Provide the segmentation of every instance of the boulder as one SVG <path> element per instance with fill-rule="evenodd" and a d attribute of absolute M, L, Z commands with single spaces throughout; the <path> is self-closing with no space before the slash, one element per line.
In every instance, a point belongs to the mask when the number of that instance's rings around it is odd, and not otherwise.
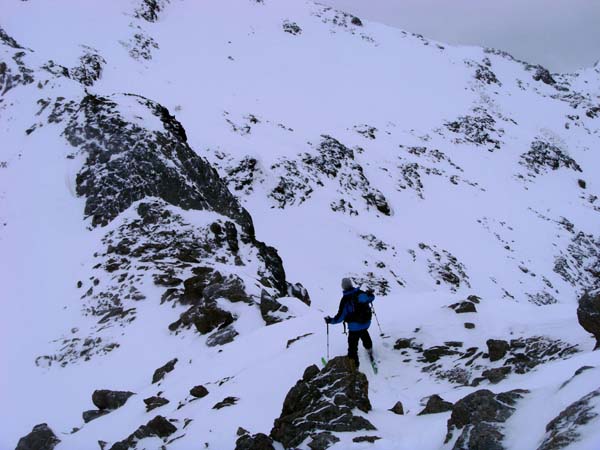
<path fill-rule="evenodd" d="M 168 399 L 157 396 L 153 396 L 143 400 L 146 405 L 146 411 L 148 412 L 169 403 Z"/>
<path fill-rule="evenodd" d="M 223 408 L 226 407 L 235 405 L 239 399 L 240 398 L 230 396 L 228 397 L 214 405 L 212 409 L 214 409 L 218 410 Z"/>
<path fill-rule="evenodd" d="M 502 366 L 504 367 L 494 368 L 483 371 L 482 377 L 488 379 L 491 383 L 496 384 L 506 378 L 512 371 L 512 366 Z"/>
<path fill-rule="evenodd" d="M 20 439 L 15 450 L 53 450 L 60 441 L 46 423 L 35 425 L 30 433 Z"/>
<path fill-rule="evenodd" d="M 159 415 L 149 421 L 146 425 L 142 425 L 133 433 L 125 439 L 114 444 L 109 450 L 127 450 L 136 448 L 136 445 L 139 440 L 151 437 L 157 437 L 165 439 L 177 431 L 177 427 L 176 427 L 164 417 Z"/>
<path fill-rule="evenodd" d="M 293 448 L 298 446 L 306 439 L 322 431 L 337 432 L 367 430 L 375 430 L 374 426 L 365 418 L 353 415 L 353 409 L 357 408 L 365 413 L 371 410 L 371 406 L 368 396 L 368 381 L 365 375 L 355 369 L 352 362 L 347 357 L 336 357 L 329 361 L 323 370 L 315 371 L 316 366 L 311 366 L 305 370 L 304 375 L 288 393 L 285 399 L 280 417 L 276 419 L 270 434 L 274 440 L 282 443 L 285 448 Z"/>
<path fill-rule="evenodd" d="M 308 444 L 308 447 L 312 450 L 325 450 L 334 444 L 340 441 L 340 439 L 331 433 L 326 431 L 324 431 L 311 436 L 311 440 Z"/>
<path fill-rule="evenodd" d="M 164 365 L 156 370 L 153 375 L 152 382 L 152 384 L 156 383 L 164 378 L 166 374 L 174 370 L 175 366 L 179 359 L 175 358 L 174 359 L 168 362 Z"/>
<path fill-rule="evenodd" d="M 273 314 L 279 311 L 285 312 L 283 310 L 284 306 L 280 303 L 272 296 L 265 290 L 263 289 L 261 293 L 260 308 L 261 314 L 266 324 L 267 325 L 271 325 L 282 321 L 283 319 Z"/>
<path fill-rule="evenodd" d="M 577 313 L 579 324 L 588 332 L 595 336 L 596 342 L 594 350 L 600 349 L 600 292 L 597 292 L 593 295 L 586 293 L 580 298 Z"/>
<path fill-rule="evenodd" d="M 362 436 L 354 437 L 352 440 L 353 442 L 358 443 L 364 442 L 375 443 L 376 441 L 381 439 L 382 438 L 378 436 L 374 436 L 364 435 L 366 436 Z"/>
<path fill-rule="evenodd" d="M 469 449 L 474 450 L 504 450 L 502 443 L 504 437 L 502 425 L 515 411 L 514 405 L 527 391 L 517 390 L 496 394 L 488 390 L 478 390 L 455 403 L 452 409 L 452 413 L 447 425 L 446 444 L 453 438 L 454 433 L 460 430 L 460 434 L 454 445 L 453 450 Z"/>
<path fill-rule="evenodd" d="M 510 347 L 509 343 L 504 340 L 498 340 L 490 339 L 485 343 L 487 344 L 489 357 L 491 362 L 497 361 L 503 358 L 506 354 Z"/>
<path fill-rule="evenodd" d="M 92 401 L 96 407 L 102 410 L 114 410 L 119 408 L 124 405 L 129 398 L 135 393 L 126 391 L 97 390 L 92 393 Z"/>
<path fill-rule="evenodd" d="M 304 303 L 308 306 L 312 305 L 311 304 L 311 300 L 307 289 L 300 283 L 291 284 L 293 283 L 287 283 L 288 289 L 288 296 L 294 297 L 298 299 Z"/>
<path fill-rule="evenodd" d="M 231 313 L 220 308 L 214 303 L 206 303 L 194 310 L 192 321 L 198 332 L 202 334 L 206 334 L 218 328 L 223 328 L 233 323 L 235 319 Z"/>
<path fill-rule="evenodd" d="M 242 301 L 248 303 L 250 302 L 250 298 L 246 292 L 243 280 L 238 275 L 228 275 L 219 283 L 212 283 L 205 287 L 203 293 L 205 300 L 215 300 L 219 298 L 224 298 L 234 302 Z"/>
<path fill-rule="evenodd" d="M 430 396 L 425 407 L 418 415 L 436 414 L 452 410 L 453 404 L 444 400 L 438 395 L 434 394 L 434 395 Z"/>
<path fill-rule="evenodd" d="M 399 415 L 404 415 L 404 411 L 403 404 L 399 401 L 388 411 L 391 411 L 396 414 Z"/>
<path fill-rule="evenodd" d="M 237 440 L 235 450 L 274 450 L 273 441 L 271 438 L 263 433 L 259 433 L 251 435 L 243 429 L 241 434 L 238 432 L 240 436 Z"/>
<path fill-rule="evenodd" d="M 90 410 L 82 412 L 82 417 L 85 423 L 87 423 L 100 417 L 109 413 L 111 411 L 109 410 Z"/>
<path fill-rule="evenodd" d="M 197 385 L 190 390 L 190 395 L 191 395 L 196 398 L 202 398 L 208 395 L 209 391 L 202 385 Z"/>
<path fill-rule="evenodd" d="M 235 329 L 232 325 L 224 328 L 220 329 L 212 334 L 207 338 L 206 345 L 210 347 L 219 346 L 232 342 L 239 333 Z"/>

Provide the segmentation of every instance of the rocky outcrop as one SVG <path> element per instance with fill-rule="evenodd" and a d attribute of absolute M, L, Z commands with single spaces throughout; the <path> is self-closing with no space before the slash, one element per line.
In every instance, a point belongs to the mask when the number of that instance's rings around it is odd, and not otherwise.
<path fill-rule="evenodd" d="M 278 207 L 285 208 L 291 205 L 300 204 L 308 200 L 316 189 L 322 188 L 327 180 L 334 180 L 337 186 L 336 191 L 342 198 L 331 204 L 332 210 L 354 215 L 359 213 L 352 206 L 352 202 L 359 203 L 364 203 L 367 209 L 373 208 L 385 215 L 392 215 L 391 209 L 384 195 L 372 186 L 365 174 L 362 166 L 356 161 L 354 151 L 346 146 L 336 139 L 327 135 L 322 135 L 320 144 L 316 148 L 316 152 L 299 155 L 299 160 L 282 159 L 270 168 L 279 175 L 279 182 L 269 195 L 276 203 Z"/>
<path fill-rule="evenodd" d="M 80 64 L 76 67 L 72 68 L 68 71 L 69 76 L 73 79 L 88 87 L 93 85 L 97 80 L 101 78 L 103 67 L 106 63 L 106 60 L 94 49 L 90 47 L 84 46 L 84 54 L 79 59 Z"/>
<path fill-rule="evenodd" d="M 29 434 L 20 439 L 15 450 L 53 450 L 60 441 L 46 423 L 41 423 L 43 424 L 36 425 Z"/>
<path fill-rule="evenodd" d="M 581 438 L 582 428 L 585 428 L 588 423 L 600 415 L 600 389 L 596 389 L 570 405 L 566 408 L 546 426 L 546 434 L 542 443 L 537 450 L 559 450 L 567 447 Z"/>
<path fill-rule="evenodd" d="M 321 371 L 314 365 L 307 368 L 303 376 L 287 394 L 280 417 L 275 420 L 270 436 L 275 440 L 282 443 L 285 448 L 293 448 L 299 445 L 306 439 L 321 432 L 335 432 L 369 430 L 376 429 L 367 419 L 354 415 L 352 411 L 356 408 L 366 413 L 372 409 L 368 396 L 368 382 L 366 376 L 354 368 L 352 363 L 347 357 L 336 357 L 327 363 Z"/>
<path fill-rule="evenodd" d="M 582 169 L 574 159 L 570 157 L 566 151 L 551 143 L 540 140 L 536 140 L 531 143 L 530 150 L 522 155 L 520 159 L 520 164 L 524 166 L 528 169 L 531 176 L 539 175 L 548 171 L 548 169 L 553 170 L 557 170 L 562 167 L 576 171 L 581 173 Z"/>
<path fill-rule="evenodd" d="M 179 359 L 175 358 L 174 359 L 168 362 L 164 365 L 157 369 L 155 371 L 152 378 L 152 384 L 156 383 L 160 381 L 164 378 L 166 374 L 174 370 L 175 366 Z"/>
<path fill-rule="evenodd" d="M 600 349 L 600 292 L 596 292 L 595 294 L 586 293 L 580 298 L 577 313 L 579 323 L 584 329 L 595 337 L 596 343 L 594 350 Z"/>
<path fill-rule="evenodd" d="M 150 437 L 156 437 L 161 438 L 164 440 L 178 430 L 169 420 L 159 415 L 149 421 L 146 425 L 142 425 L 133 433 L 123 440 L 116 443 L 110 447 L 110 450 L 127 450 L 136 448 L 136 445 L 139 440 Z"/>
<path fill-rule="evenodd" d="M 502 444 L 503 436 L 502 424 L 515 412 L 514 404 L 528 391 L 516 390 L 499 394 L 495 394 L 488 390 L 479 390 L 465 397 L 454 404 L 451 416 L 447 424 L 448 431 L 445 440 L 445 444 L 453 439 L 455 433 L 460 432 L 452 450 L 505 450 Z"/>
<path fill-rule="evenodd" d="M 505 132 L 497 128 L 496 121 L 484 108 L 478 108 L 473 109 L 473 114 L 459 117 L 457 120 L 444 124 L 450 131 L 460 136 L 456 139 L 457 143 L 465 142 L 487 147 L 489 151 L 500 149 L 501 143 L 499 139 Z"/>
<path fill-rule="evenodd" d="M 399 400 L 389 411 L 393 412 L 395 414 L 400 415 L 404 415 L 404 409 L 403 405 Z"/>
<path fill-rule="evenodd" d="M 189 146 L 184 128 L 166 109 L 157 103 L 143 97 L 134 95 L 118 95 L 110 97 L 88 95 L 80 102 L 77 114 L 71 117 L 64 131 L 64 136 L 72 145 L 81 149 L 86 157 L 86 162 L 77 177 L 77 194 L 86 198 L 85 214 L 92 218 L 92 225 L 105 225 L 126 209 L 134 202 L 145 197 L 156 197 L 184 209 L 211 210 L 233 219 L 252 235 L 253 228 L 250 216 L 241 206 L 209 163 L 195 153 Z M 143 123 L 136 122 L 126 117 L 122 110 L 130 106 L 145 115 Z M 149 128 L 153 123 L 154 129 Z"/>

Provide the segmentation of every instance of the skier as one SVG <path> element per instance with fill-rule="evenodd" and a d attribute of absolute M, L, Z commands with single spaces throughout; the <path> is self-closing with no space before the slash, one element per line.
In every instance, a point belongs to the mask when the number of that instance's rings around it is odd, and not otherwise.
<path fill-rule="evenodd" d="M 343 321 L 348 323 L 348 357 L 354 362 L 357 370 L 359 366 L 358 349 L 359 340 L 362 340 L 363 345 L 367 351 L 375 371 L 375 365 L 372 348 L 373 344 L 368 329 L 371 323 L 371 304 L 375 298 L 371 290 L 364 292 L 359 289 L 354 287 L 352 281 L 348 278 L 343 278 L 341 285 L 343 292 L 343 296 L 341 300 L 337 314 L 333 318 L 329 316 L 323 318 L 327 324 L 337 324 Z"/>

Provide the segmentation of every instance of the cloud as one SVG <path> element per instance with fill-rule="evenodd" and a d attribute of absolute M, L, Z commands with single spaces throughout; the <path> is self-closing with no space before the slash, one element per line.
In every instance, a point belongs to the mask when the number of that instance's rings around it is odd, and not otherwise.
<path fill-rule="evenodd" d="M 379 22 L 421 34 L 433 39 L 452 44 L 464 44 L 498 48 L 507 51 L 520 59 L 546 66 L 552 71 L 563 72 L 591 66 L 600 58 L 600 2 L 596 0 L 504 0 L 500 1 L 478 0 L 321 0 L 321 2 L 352 13 L 364 19 Z"/>

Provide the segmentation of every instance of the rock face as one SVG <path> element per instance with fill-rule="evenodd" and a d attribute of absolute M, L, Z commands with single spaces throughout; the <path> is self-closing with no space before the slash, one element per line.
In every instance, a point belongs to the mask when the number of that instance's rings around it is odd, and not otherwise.
<path fill-rule="evenodd" d="M 124 405 L 129 398 L 134 394 L 133 392 L 125 391 L 97 390 L 92 393 L 92 400 L 95 406 L 102 410 L 114 410 L 119 408 Z"/>
<path fill-rule="evenodd" d="M 49 428 L 47 424 L 43 423 L 35 426 L 29 434 L 20 439 L 15 450 L 53 450 L 60 441 L 56 436 L 53 431 Z"/>
<path fill-rule="evenodd" d="M 106 225 L 134 202 L 145 197 L 157 197 L 184 209 L 212 210 L 233 219 L 252 234 L 252 222 L 250 216 L 239 204 L 209 163 L 194 153 L 187 143 L 187 136 L 182 126 L 163 106 L 142 97 L 130 95 L 111 98 L 88 95 L 80 102 L 78 113 L 71 117 L 63 133 L 70 143 L 84 151 L 87 158 L 83 168 L 77 176 L 77 194 L 86 198 L 85 215 L 92 217 L 92 225 Z M 158 121 L 156 130 L 150 130 L 137 123 L 125 119 L 120 109 L 129 104 L 146 111 L 146 121 Z M 112 194 L 119 192 L 118 196 Z"/>
<path fill-rule="evenodd" d="M 594 350 L 600 349 L 600 292 L 597 292 L 594 296 L 587 293 L 582 296 L 579 301 L 579 305 L 577 311 L 577 315 L 579 323 L 586 331 L 594 335 L 596 339 L 596 344 Z"/>
<path fill-rule="evenodd" d="M 287 394 L 280 417 L 276 419 L 270 434 L 273 439 L 282 443 L 285 448 L 293 448 L 299 445 L 307 438 L 321 431 L 335 432 L 366 430 L 376 429 L 370 422 L 362 417 L 353 415 L 352 411 L 355 407 L 366 413 L 372 408 L 368 396 L 368 381 L 364 374 L 354 369 L 350 360 L 345 357 L 336 357 L 327 363 L 326 367 L 320 370 L 314 365 L 306 369 L 303 377 Z"/>
<path fill-rule="evenodd" d="M 501 425 L 515 412 L 514 404 L 528 391 L 516 390 L 499 394 L 495 394 L 488 390 L 479 390 L 465 397 L 454 404 L 451 416 L 447 424 L 448 431 L 445 440 L 446 444 L 452 439 L 455 431 L 462 430 L 454 445 L 452 450 L 505 450 L 501 443 L 504 437 Z"/>
<path fill-rule="evenodd" d="M 560 450 L 579 440 L 581 436 L 581 428 L 588 424 L 592 420 L 600 415 L 600 389 L 596 389 L 570 405 L 557 416 L 557 417 L 547 424 L 546 429 L 547 433 L 542 443 L 537 450 Z"/>

